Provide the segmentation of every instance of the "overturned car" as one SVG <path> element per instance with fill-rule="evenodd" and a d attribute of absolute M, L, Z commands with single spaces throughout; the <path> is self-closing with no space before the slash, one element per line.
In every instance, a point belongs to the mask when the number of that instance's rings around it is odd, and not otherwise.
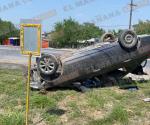
<path fill-rule="evenodd" d="M 31 87 L 35 89 L 45 89 L 55 87 L 77 86 L 76 85 L 79 87 L 83 86 L 84 81 L 88 79 L 93 79 L 91 78 L 98 77 L 100 81 L 101 80 L 105 78 L 106 79 L 110 76 L 116 76 L 120 78 L 121 78 L 130 73 L 141 75 L 144 74 L 141 64 L 143 61 L 149 58 L 150 50 L 150 36 L 146 35 L 141 36 L 137 36 L 136 33 L 130 30 L 127 30 L 122 32 L 116 40 L 109 42 L 104 42 L 95 44 L 85 48 L 74 50 L 60 50 L 55 53 L 51 53 L 51 51 L 46 51 L 41 54 L 41 57 L 36 59 L 36 65 L 33 67 L 31 75 L 32 79 L 31 83 Z"/>

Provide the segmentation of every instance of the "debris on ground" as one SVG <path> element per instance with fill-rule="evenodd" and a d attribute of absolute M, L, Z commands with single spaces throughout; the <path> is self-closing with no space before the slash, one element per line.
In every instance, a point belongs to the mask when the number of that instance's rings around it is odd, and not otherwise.
<path fill-rule="evenodd" d="M 146 98 L 142 100 L 145 102 L 150 102 L 150 98 Z"/>

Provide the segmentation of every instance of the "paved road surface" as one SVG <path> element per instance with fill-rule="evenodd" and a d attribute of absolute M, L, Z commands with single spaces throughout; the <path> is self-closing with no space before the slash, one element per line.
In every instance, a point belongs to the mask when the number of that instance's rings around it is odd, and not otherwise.
<path fill-rule="evenodd" d="M 20 47 L 6 46 L 0 46 L 0 58 L 1 56 L 0 60 L 0 63 L 10 63 L 19 64 L 26 65 L 28 64 L 27 60 L 28 62 L 28 56 L 21 55 L 20 51 Z M 49 48 L 47 49 L 42 49 L 42 52 L 48 51 L 52 54 L 57 54 L 61 55 L 65 54 L 66 51 L 68 51 L 72 52 L 74 50 L 69 49 L 71 50 L 61 49 L 62 50 L 58 49 Z M 35 63 L 35 57 L 32 58 L 32 63 Z"/>

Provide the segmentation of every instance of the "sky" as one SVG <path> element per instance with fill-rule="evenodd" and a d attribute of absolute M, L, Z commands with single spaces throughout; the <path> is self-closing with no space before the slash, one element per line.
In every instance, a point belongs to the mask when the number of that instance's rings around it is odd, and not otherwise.
<path fill-rule="evenodd" d="M 128 5 L 130 2 L 130 0 L 0 0 L 0 19 L 10 21 L 17 25 L 18 24 L 20 24 L 20 20 L 23 19 L 27 19 L 38 18 L 42 19 L 42 28 L 43 32 L 45 32 L 52 31 L 54 27 L 55 23 L 60 22 L 71 17 L 72 18 L 80 23 L 89 22 L 94 23 L 98 26 L 106 30 L 119 29 L 127 29 L 129 24 L 129 12 Z M 134 2 L 137 6 L 133 13 L 133 19 L 132 23 L 137 24 L 139 20 L 150 20 L 150 0 L 134 0 Z"/>

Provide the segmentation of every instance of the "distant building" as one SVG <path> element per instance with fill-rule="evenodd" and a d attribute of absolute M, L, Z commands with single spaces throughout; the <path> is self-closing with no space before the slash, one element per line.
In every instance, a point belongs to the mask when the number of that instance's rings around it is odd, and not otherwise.
<path fill-rule="evenodd" d="M 2 44 L 5 45 L 11 45 L 16 46 L 20 46 L 20 38 L 18 37 L 10 37 L 10 38 L 3 40 Z"/>

